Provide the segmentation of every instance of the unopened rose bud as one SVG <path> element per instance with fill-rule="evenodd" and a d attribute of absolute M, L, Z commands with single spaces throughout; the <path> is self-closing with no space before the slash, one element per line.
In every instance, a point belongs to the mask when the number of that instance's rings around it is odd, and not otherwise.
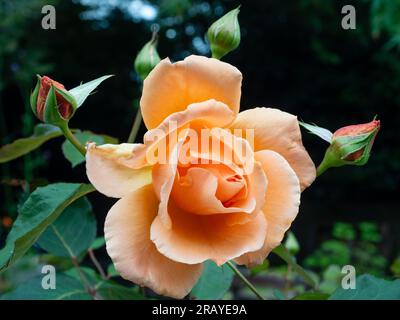
<path fill-rule="evenodd" d="M 33 92 L 32 91 L 30 102 L 33 113 L 42 121 L 50 124 L 59 125 L 68 121 L 72 116 L 76 108 L 77 104 L 74 97 L 67 91 L 63 85 L 46 76 L 42 77 L 38 76 L 37 84 Z"/>
<path fill-rule="evenodd" d="M 157 44 L 157 40 L 154 35 L 153 38 L 147 43 L 144 46 L 139 52 L 135 60 L 134 64 L 135 70 L 141 79 L 143 81 L 153 69 L 160 61 L 159 55 L 156 49 Z"/>
<path fill-rule="evenodd" d="M 210 45 L 213 58 L 220 59 L 224 56 L 230 52 L 234 50 L 239 46 L 241 38 L 240 28 L 238 20 L 239 8 L 235 8 L 237 9 L 232 10 L 216 21 L 212 24 L 208 30 L 207 35 Z"/>
<path fill-rule="evenodd" d="M 318 174 L 320 174 L 330 167 L 339 167 L 345 165 L 363 165 L 367 163 L 370 156 L 371 150 L 376 136 L 380 128 L 380 120 L 374 120 L 368 123 L 348 126 L 339 129 L 333 134 L 331 143 L 326 152 L 323 160 L 318 169 Z"/>

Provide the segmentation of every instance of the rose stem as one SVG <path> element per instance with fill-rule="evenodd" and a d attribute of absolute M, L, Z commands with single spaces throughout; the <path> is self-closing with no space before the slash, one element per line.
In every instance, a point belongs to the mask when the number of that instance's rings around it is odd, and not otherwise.
<path fill-rule="evenodd" d="M 139 106 L 136 114 L 132 128 L 127 142 L 130 143 L 134 143 L 140 127 L 142 120 L 142 116 L 141 111 Z"/>
<path fill-rule="evenodd" d="M 107 280 L 108 278 L 108 277 L 105 273 L 101 265 L 97 259 L 92 249 L 89 249 L 88 252 L 90 258 L 93 263 L 99 272 L 102 278 L 102 279 Z"/>
<path fill-rule="evenodd" d="M 226 263 L 232 270 L 241 280 L 257 297 L 257 298 L 261 300 L 265 300 L 262 296 L 258 291 L 249 281 L 238 269 L 231 261 L 226 262 Z"/>
<path fill-rule="evenodd" d="M 79 264 L 78 259 L 74 256 L 72 256 L 71 259 L 72 262 L 77 271 L 82 283 L 83 283 L 84 286 L 86 291 L 95 299 L 98 299 L 96 292 L 96 291 L 90 284 L 90 283 L 82 271 Z"/>
<path fill-rule="evenodd" d="M 325 163 L 322 163 L 318 166 L 316 176 L 318 177 L 324 173 L 329 167 L 324 164 Z"/>
<path fill-rule="evenodd" d="M 146 288 L 143 286 L 139 286 L 139 288 L 140 292 L 143 297 L 146 297 Z"/>
<path fill-rule="evenodd" d="M 86 153 L 86 151 L 85 147 L 81 145 L 81 144 L 72 133 L 69 128 L 67 123 L 66 123 L 59 127 L 67 140 L 69 140 L 72 145 L 85 157 Z"/>

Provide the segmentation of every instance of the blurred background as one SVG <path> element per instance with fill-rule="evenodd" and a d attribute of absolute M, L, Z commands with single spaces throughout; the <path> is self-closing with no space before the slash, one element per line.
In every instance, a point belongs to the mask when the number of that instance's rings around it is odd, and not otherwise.
<path fill-rule="evenodd" d="M 260 106 L 278 107 L 297 116 L 304 121 L 315 123 L 332 131 L 345 125 L 368 122 L 377 114 L 382 124 L 368 166 L 330 169 L 303 193 L 301 210 L 292 230 L 299 246 L 295 253 L 301 264 L 329 284 L 337 280 L 342 265 L 353 264 L 360 273 L 366 272 L 383 277 L 392 278 L 400 274 L 400 150 L 399 146 L 400 98 L 400 0 L 341 0 L 255 1 L 136 0 L 0 0 L 0 144 L 4 145 L 18 138 L 31 135 L 37 121 L 30 110 L 29 99 L 30 90 L 35 86 L 35 74 L 45 74 L 65 85 L 67 89 L 105 74 L 116 75 L 103 84 L 71 121 L 71 126 L 117 137 L 122 143 L 128 137 L 140 96 L 140 82 L 132 67 L 137 51 L 151 38 L 151 29 L 159 30 L 159 55 L 177 61 L 191 54 L 211 55 L 204 35 L 211 23 L 228 11 L 242 4 L 239 19 L 243 39 L 238 49 L 226 56 L 223 60 L 238 67 L 243 74 L 242 110 Z M 86 178 L 84 165 L 72 168 L 61 152 L 62 138 L 47 143 L 34 153 L 0 166 L 0 247 L 17 212 L 18 207 L 36 186 L 58 181 L 79 182 Z M 285 287 L 290 276 L 272 257 L 270 264 L 253 271 L 250 276 L 260 283 L 275 283 L 278 288 Z M 321 162 L 327 143 L 303 131 L 304 143 L 316 164 Z M 96 194 L 90 196 L 97 218 L 100 237 L 105 215 L 114 201 Z M 50 3 L 56 7 L 56 30 L 42 30 L 41 25 L 41 7 Z M 343 30 L 341 8 L 348 3 L 356 8 L 356 30 Z M 0 282 L 0 290 L 19 281 L 9 275 Z M 108 265 L 109 259 L 104 250 L 99 253 L 101 262 Z M 235 292 L 235 286 L 231 294 L 238 298 L 246 293 Z M 143 125 L 138 140 L 142 140 Z"/>

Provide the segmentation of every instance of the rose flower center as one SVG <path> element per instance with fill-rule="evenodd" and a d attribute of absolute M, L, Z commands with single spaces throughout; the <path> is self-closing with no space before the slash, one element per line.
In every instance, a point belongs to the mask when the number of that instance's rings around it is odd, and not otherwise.
<path fill-rule="evenodd" d="M 178 161 L 176 176 L 171 192 L 171 197 L 175 204 L 185 211 L 196 214 L 214 214 L 223 213 L 218 208 L 228 209 L 239 201 L 247 198 L 247 184 L 246 177 L 240 174 L 234 170 L 234 166 L 228 160 L 227 163 L 210 160 L 211 150 L 208 155 L 201 154 L 206 157 L 200 158 L 192 155 L 189 162 L 183 162 Z"/>

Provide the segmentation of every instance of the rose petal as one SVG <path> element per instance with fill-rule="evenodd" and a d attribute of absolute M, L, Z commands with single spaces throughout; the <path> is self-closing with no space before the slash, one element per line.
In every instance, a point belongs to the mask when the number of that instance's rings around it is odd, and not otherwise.
<path fill-rule="evenodd" d="M 152 171 L 153 183 L 156 193 L 160 201 L 159 212 L 161 220 L 168 229 L 171 225 L 171 220 L 168 213 L 168 203 L 170 195 L 176 175 L 178 160 L 183 158 L 183 153 L 187 151 L 182 147 L 191 132 L 189 127 L 172 134 L 175 129 L 171 129 L 169 124 L 173 120 L 176 124 L 172 127 L 179 128 L 186 125 L 191 126 L 191 121 L 196 121 L 195 125 L 201 128 L 219 124 L 224 121 L 227 124 L 233 120 L 233 112 L 223 104 L 211 99 L 202 103 L 190 105 L 185 111 L 172 114 L 157 128 L 149 131 L 150 134 L 158 138 L 151 142 L 150 135 L 145 135 L 145 142 L 148 154 L 157 154 L 152 161 L 151 156 L 147 156 L 148 162 L 155 163 Z M 248 144 L 246 140 L 236 138 L 226 131 L 226 135 L 230 135 L 240 146 Z M 201 139 L 201 134 L 193 139 Z M 251 204 L 246 204 L 247 208 Z M 198 130 L 193 131 L 197 134 Z M 248 208 L 247 211 L 253 211 Z"/>
<path fill-rule="evenodd" d="M 240 112 L 230 129 L 254 129 L 254 151 L 257 151 L 266 149 L 275 151 L 281 154 L 289 163 L 296 173 L 300 181 L 302 191 L 315 180 L 316 174 L 316 170 L 313 162 L 302 144 L 301 134 L 298 122 L 296 116 L 281 111 L 277 109 L 267 108 L 257 108 Z"/>
<path fill-rule="evenodd" d="M 207 170 L 216 177 L 217 181 L 217 186 L 216 190 L 215 195 L 222 203 L 226 202 L 230 200 L 235 196 L 243 189 L 247 189 L 247 184 L 245 178 L 237 173 L 226 165 L 218 164 L 211 165 L 203 165 L 191 166 L 196 167 L 203 168 Z M 244 196 L 247 196 L 247 192 L 245 192 Z"/>
<path fill-rule="evenodd" d="M 259 162 L 255 162 L 253 166 L 253 170 L 251 174 L 247 176 L 248 188 L 248 192 L 247 199 L 255 199 L 256 204 L 253 213 L 261 211 L 264 206 L 266 199 L 266 195 L 267 187 L 269 183 L 261 164 Z M 249 215 L 245 213 L 234 213 L 227 216 L 227 221 L 228 225 L 242 224 L 247 222 L 254 218 L 254 214 Z"/>
<path fill-rule="evenodd" d="M 247 176 L 235 178 L 240 179 L 239 182 L 235 181 L 231 182 L 226 181 L 222 182 L 222 178 L 217 176 L 223 171 L 221 164 L 199 165 L 193 166 L 186 170 L 184 177 L 177 178 L 173 187 L 171 195 L 175 204 L 185 211 L 201 215 L 235 213 L 256 213 L 263 207 L 265 200 L 265 194 L 267 187 L 267 180 L 261 166 L 257 162 L 253 168 L 253 172 Z M 230 196 L 224 203 L 220 197 L 228 195 Z M 234 172 L 228 170 L 230 178 L 234 176 Z"/>
<path fill-rule="evenodd" d="M 255 218 L 246 223 L 229 226 L 226 220 L 227 215 L 195 215 L 181 210 L 173 202 L 169 202 L 169 211 L 172 223 L 172 228 L 167 228 L 161 221 L 158 215 L 151 226 L 151 238 L 160 252 L 169 258 L 179 262 L 193 264 L 200 263 L 210 259 L 220 265 L 247 252 L 258 250 L 263 245 L 266 234 L 266 221 L 263 214 L 256 214 Z"/>
<path fill-rule="evenodd" d="M 211 99 L 203 102 L 190 104 L 184 111 L 177 112 L 169 115 L 158 127 L 148 131 L 144 136 L 144 143 L 146 147 L 146 157 L 148 162 L 153 164 L 157 162 L 162 164 L 166 164 L 169 156 L 169 151 L 173 149 L 178 141 L 184 136 L 193 134 L 195 142 L 200 139 L 201 135 L 195 128 L 192 131 L 186 132 L 193 127 L 210 128 L 217 127 L 224 127 L 231 123 L 235 118 L 235 114 L 224 104 L 213 99 Z"/>
<path fill-rule="evenodd" d="M 211 129 L 203 129 L 201 132 L 201 139 L 197 144 L 189 145 L 187 148 L 186 143 L 183 147 L 184 150 L 188 149 L 189 150 L 182 153 L 186 156 L 184 163 L 197 164 L 223 164 L 229 167 L 240 175 L 252 173 L 254 162 L 254 153 L 252 147 L 247 140 L 233 135 L 227 130 L 216 127 Z M 179 163 L 182 163 L 181 158 Z"/>
<path fill-rule="evenodd" d="M 146 166 L 142 163 L 135 169 L 128 166 L 129 161 L 132 165 L 134 162 L 126 160 L 134 157 L 136 151 L 141 152 L 143 145 L 137 144 L 105 145 L 96 146 L 93 142 L 87 146 L 86 161 L 86 170 L 88 178 L 98 191 L 110 197 L 120 198 L 145 185 L 151 183 L 151 166 Z"/>
<path fill-rule="evenodd" d="M 166 227 L 169 228 L 171 227 L 171 219 L 168 210 L 168 204 L 175 178 L 177 174 L 177 167 L 179 155 L 181 151 L 182 145 L 186 137 L 184 134 L 174 147 L 171 153 L 168 157 L 168 164 L 155 164 L 152 170 L 153 184 L 154 190 L 160 202 L 158 211 L 158 215 Z"/>
<path fill-rule="evenodd" d="M 297 215 L 300 203 L 300 188 L 299 181 L 294 171 L 285 159 L 279 154 L 273 151 L 264 150 L 256 152 L 256 160 L 261 163 L 268 180 L 268 186 L 266 194 L 266 201 L 263 210 L 267 223 L 267 232 L 265 242 L 262 248 L 257 251 L 245 254 L 234 261 L 240 264 L 245 264 L 250 267 L 262 263 L 271 250 L 280 244 L 286 232 Z"/>
<path fill-rule="evenodd" d="M 214 99 L 227 105 L 236 114 L 239 110 L 241 91 L 241 85 L 242 75 L 238 69 L 228 64 L 215 59 L 208 58 L 200 56 L 189 56 L 185 60 L 172 64 L 168 58 L 161 61 L 153 70 L 144 81 L 142 98 L 140 102 L 143 118 L 147 128 L 151 129 L 157 126 L 169 115 L 176 112 L 184 110 L 189 104 Z"/>
<path fill-rule="evenodd" d="M 249 199 L 232 206 L 226 206 L 217 198 L 218 179 L 215 175 L 205 168 L 197 167 L 191 167 L 187 172 L 185 179 L 181 179 L 174 184 L 171 195 L 178 207 L 188 212 L 201 215 L 222 214 L 236 212 L 242 212 L 251 213 L 255 210 L 256 204 L 256 199 L 252 198 Z"/>
<path fill-rule="evenodd" d="M 182 298 L 188 294 L 197 281 L 201 274 L 202 270 L 202 264 L 183 264 L 171 260 L 161 254 L 150 239 L 150 226 L 157 213 L 158 201 L 150 184 L 137 190 L 120 200 L 112 207 L 107 216 L 105 224 L 105 235 L 107 251 L 113 261 L 116 268 L 123 278 L 150 288 L 159 294 L 177 298 Z"/>

